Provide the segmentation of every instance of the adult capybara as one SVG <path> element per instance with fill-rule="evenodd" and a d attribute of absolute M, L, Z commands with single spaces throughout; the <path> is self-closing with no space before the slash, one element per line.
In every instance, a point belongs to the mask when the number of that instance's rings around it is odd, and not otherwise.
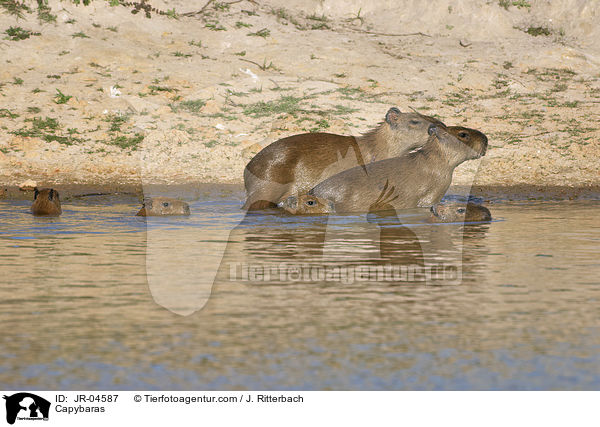
<path fill-rule="evenodd" d="M 365 168 L 357 167 L 344 171 L 322 182 L 307 193 L 332 203 L 336 212 L 368 212 L 381 190 L 388 184 L 396 190 L 388 196 L 387 204 L 396 209 L 402 209 L 418 207 L 429 207 L 439 202 L 451 184 L 453 171 L 458 165 L 467 160 L 478 158 L 484 155 L 487 149 L 487 137 L 478 130 L 459 127 L 448 129 L 441 126 L 431 126 L 428 142 L 420 149 L 394 158 L 383 160 L 366 165 Z"/>
<path fill-rule="evenodd" d="M 177 199 L 162 197 L 157 197 L 153 198 L 145 198 L 141 208 L 135 216 L 185 216 L 190 215 L 190 209 L 187 203 Z"/>
<path fill-rule="evenodd" d="M 492 220 L 491 212 L 484 206 L 470 202 L 465 204 L 457 203 L 432 205 L 430 208 L 432 215 L 429 221 L 446 223 L 463 222 L 467 223 L 472 222 L 488 222 Z"/>
<path fill-rule="evenodd" d="M 433 124 L 442 127 L 446 127 L 440 120 L 414 112 L 404 113 L 394 107 L 389 109 L 383 122 L 369 132 L 357 137 L 323 133 L 312 133 L 296 135 L 278 140 L 263 149 L 250 160 L 244 171 L 244 180 L 247 197 L 244 209 L 255 210 L 273 207 L 291 195 L 303 194 L 327 178 L 358 165 L 362 167 L 366 164 L 380 160 L 399 156 L 424 145 L 428 139 L 428 127 Z"/>
<path fill-rule="evenodd" d="M 62 210 L 60 201 L 59 194 L 56 190 L 47 188 L 40 189 L 34 188 L 34 201 L 31 207 L 31 212 L 37 216 L 58 216 L 62 214 Z"/>

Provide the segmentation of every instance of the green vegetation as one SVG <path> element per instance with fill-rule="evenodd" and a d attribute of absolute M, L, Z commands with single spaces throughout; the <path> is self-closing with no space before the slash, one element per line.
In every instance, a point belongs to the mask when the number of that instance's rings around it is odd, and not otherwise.
<path fill-rule="evenodd" d="M 520 0 L 516 1 L 512 1 L 512 5 L 515 6 L 520 9 L 521 8 L 527 8 L 527 9 L 531 8 L 531 4 L 527 1 L 523 0 Z"/>
<path fill-rule="evenodd" d="M 142 134 L 137 133 L 133 136 L 126 136 L 122 135 L 113 137 L 112 139 L 106 140 L 103 142 L 109 145 L 113 145 L 123 149 L 137 150 L 139 144 L 143 141 L 144 137 Z"/>
<path fill-rule="evenodd" d="M 237 21 L 235 25 L 235 27 L 239 29 L 240 28 L 247 28 L 252 27 L 252 24 L 249 24 L 241 21 Z"/>
<path fill-rule="evenodd" d="M 24 28 L 18 27 L 14 27 L 12 26 L 3 32 L 7 35 L 6 40 L 17 41 L 28 39 L 31 36 L 40 36 L 41 33 L 23 29 Z"/>
<path fill-rule="evenodd" d="M 525 32 L 533 36 L 549 36 L 552 34 L 551 30 L 546 27 L 529 27 Z"/>
<path fill-rule="evenodd" d="M 329 20 L 324 14 L 320 16 L 316 15 L 317 14 L 314 14 L 307 16 L 307 19 L 321 22 L 328 22 Z"/>
<path fill-rule="evenodd" d="M 64 104 L 68 102 L 72 97 L 64 94 L 58 89 L 56 89 L 57 93 L 57 94 L 55 97 L 54 102 L 57 104 Z"/>
<path fill-rule="evenodd" d="M 218 21 L 212 21 L 214 22 L 209 22 L 205 24 L 205 27 L 210 29 L 214 31 L 226 31 L 226 28 L 221 25 Z"/>
<path fill-rule="evenodd" d="M 0 109 L 0 118 L 7 118 L 11 119 L 18 118 L 19 116 L 19 114 L 13 113 L 9 110 L 7 109 Z"/>
<path fill-rule="evenodd" d="M 57 17 L 56 15 L 51 13 L 51 8 L 42 0 L 38 0 L 38 8 L 37 13 L 39 22 L 50 23 L 56 23 Z"/>
<path fill-rule="evenodd" d="M 109 123 L 110 126 L 108 130 L 110 137 L 108 140 L 101 141 L 106 144 L 116 146 L 122 149 L 136 150 L 140 142 L 142 142 L 144 138 L 143 134 L 136 133 L 133 135 L 122 135 L 123 131 L 122 126 L 130 120 L 130 116 L 126 114 L 110 114 L 101 120 Z"/>
<path fill-rule="evenodd" d="M 213 5 L 213 9 L 217 10 L 218 11 L 228 11 L 230 8 L 230 4 L 223 2 L 214 2 Z"/>
<path fill-rule="evenodd" d="M 72 34 L 72 38 L 91 38 L 85 34 L 86 33 L 81 32 L 77 32 L 77 33 Z"/>
<path fill-rule="evenodd" d="M 110 114 L 103 118 L 103 121 L 110 123 L 109 133 L 110 132 L 120 132 L 121 130 L 121 126 L 129 120 L 129 115 L 114 114 Z"/>
<path fill-rule="evenodd" d="M 201 108 L 206 104 L 205 101 L 197 99 L 199 100 L 191 100 L 183 101 L 176 105 L 170 105 L 173 112 L 186 111 L 192 113 L 199 113 Z"/>
<path fill-rule="evenodd" d="M 311 26 L 311 30 L 319 30 L 330 29 L 330 27 L 327 23 L 323 22 L 318 22 L 320 23 L 316 23 Z"/>
<path fill-rule="evenodd" d="M 155 95 L 159 92 L 167 92 L 172 93 L 177 91 L 177 89 L 166 86 L 153 85 L 147 86 L 150 90 L 150 95 Z"/>
<path fill-rule="evenodd" d="M 246 115 L 256 118 L 264 117 L 276 114 L 289 114 L 294 116 L 302 110 L 299 105 L 303 98 L 299 98 L 292 96 L 281 96 L 280 98 L 274 101 L 266 102 L 262 101 L 256 102 L 258 103 L 244 105 L 243 112 Z"/>
<path fill-rule="evenodd" d="M 24 82 L 24 80 L 20 78 L 16 77 L 14 77 L 13 80 L 13 85 L 22 85 Z"/>
<path fill-rule="evenodd" d="M 273 7 L 270 11 L 271 14 L 275 15 L 278 21 L 286 26 L 288 22 L 295 26 L 299 29 L 305 29 L 301 25 L 286 9 L 283 8 L 273 9 Z"/>
<path fill-rule="evenodd" d="M 61 126 L 57 119 L 47 117 L 43 119 L 40 117 L 35 117 L 32 119 L 25 119 L 25 122 L 31 122 L 32 126 L 29 128 L 22 128 L 18 130 L 10 132 L 12 134 L 25 137 L 37 137 L 47 142 L 51 142 L 55 141 L 61 144 L 68 145 L 73 145 L 74 143 L 83 142 L 83 139 L 75 137 L 73 131 L 69 132 L 66 136 L 58 134 Z"/>
<path fill-rule="evenodd" d="M 0 5 L 8 14 L 16 16 L 17 18 L 24 19 L 24 12 L 31 13 L 31 9 L 23 3 L 21 3 L 17 0 L 0 0 Z"/>
<path fill-rule="evenodd" d="M 265 28 L 253 33 L 248 33 L 247 36 L 254 36 L 266 38 L 267 37 L 270 35 L 270 30 L 266 28 Z"/>
<path fill-rule="evenodd" d="M 506 10 L 508 10 L 511 5 L 516 7 L 520 9 L 521 8 L 525 8 L 529 9 L 531 8 L 531 4 L 527 1 L 523 0 L 514 1 L 506 0 L 499 0 L 498 5 Z"/>

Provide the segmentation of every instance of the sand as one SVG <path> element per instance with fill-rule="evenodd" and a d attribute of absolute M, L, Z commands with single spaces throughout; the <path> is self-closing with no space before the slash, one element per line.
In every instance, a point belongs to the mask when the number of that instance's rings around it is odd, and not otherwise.
<path fill-rule="evenodd" d="M 49 6 L 56 22 L 39 20 L 34 1 L 21 19 L 0 10 L 0 130 L 0 184 L 15 185 L 29 179 L 48 185 L 86 184 L 111 185 L 206 183 L 241 183 L 244 165 L 258 150 L 279 138 L 301 132 L 320 131 L 358 135 L 380 122 L 391 106 L 437 116 L 450 125 L 462 125 L 482 130 L 489 136 L 490 148 L 482 162 L 467 162 L 457 169 L 454 183 L 499 186 L 525 185 L 574 187 L 599 186 L 600 175 L 600 3 L 580 1 L 429 1 L 242 1 L 229 4 L 214 2 L 150 2 L 168 15 L 132 13 L 133 6 L 110 6 L 108 2 L 97 0 L 86 6 L 50 0 Z M 15 26 L 35 34 L 15 41 L 5 32 Z"/>

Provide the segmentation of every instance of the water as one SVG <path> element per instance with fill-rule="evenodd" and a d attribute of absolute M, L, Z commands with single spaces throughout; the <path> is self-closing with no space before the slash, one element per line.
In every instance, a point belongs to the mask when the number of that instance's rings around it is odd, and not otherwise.
<path fill-rule="evenodd" d="M 148 221 L 134 216 L 140 202 L 133 196 L 100 196 L 65 201 L 61 218 L 32 218 L 26 201 L 0 201 L 0 319 L 2 323 L 0 389 L 438 389 L 600 389 L 600 259 L 600 204 L 597 200 L 514 202 L 499 200 L 489 206 L 495 222 L 470 226 L 425 224 L 426 211 L 406 211 L 396 220 L 355 217 L 320 218 L 255 215 L 244 219 L 235 194 L 200 196 L 191 202 L 191 218 L 162 218 Z M 316 280 L 300 275 L 242 277 L 243 266 L 293 266 L 284 273 L 292 275 L 298 266 L 344 267 L 444 263 L 455 263 L 461 260 L 459 280 L 453 285 L 431 279 L 398 281 Z M 218 269 L 219 275 L 205 307 L 186 317 L 174 314 L 186 300 L 193 305 L 194 273 Z M 179 284 L 168 290 L 152 284 L 157 274 L 172 274 Z M 196 254 L 219 247 L 226 251 L 206 263 Z M 170 310 L 156 303 L 175 304 Z"/>

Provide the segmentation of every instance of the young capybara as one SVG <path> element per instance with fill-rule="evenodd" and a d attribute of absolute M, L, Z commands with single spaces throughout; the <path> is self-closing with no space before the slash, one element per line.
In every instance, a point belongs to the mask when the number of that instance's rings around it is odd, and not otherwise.
<path fill-rule="evenodd" d="M 334 213 L 334 208 L 333 203 L 308 194 L 304 194 L 297 196 L 290 196 L 281 202 L 276 206 L 293 215 L 304 215 L 325 214 Z"/>
<path fill-rule="evenodd" d="M 141 208 L 135 216 L 185 216 L 190 215 L 190 209 L 187 203 L 177 199 L 162 197 L 157 197 L 153 198 L 145 198 Z"/>
<path fill-rule="evenodd" d="M 432 126 L 429 139 L 421 149 L 394 158 L 383 160 L 366 165 L 366 171 L 359 166 L 342 172 L 322 182 L 307 193 L 332 203 L 336 212 L 368 212 L 379 192 L 375 191 L 388 184 L 396 189 L 388 204 L 395 209 L 404 209 L 418 207 L 429 207 L 439 202 L 451 184 L 453 171 L 458 165 L 467 160 L 478 158 L 484 155 L 487 149 L 487 137 L 477 130 L 460 127 L 446 128 L 439 126 Z"/>
<path fill-rule="evenodd" d="M 442 127 L 446 127 L 440 120 L 414 112 L 404 113 L 394 107 L 389 109 L 383 122 L 369 132 L 357 137 L 323 133 L 312 133 L 296 135 L 278 140 L 263 149 L 250 160 L 244 171 L 244 180 L 247 197 L 244 209 L 255 210 L 273 207 L 291 195 L 303 194 L 327 178 L 358 165 L 364 168 L 365 164 L 392 157 L 396 157 L 423 146 L 427 142 L 429 126 L 433 124 Z"/>
<path fill-rule="evenodd" d="M 430 208 L 432 215 L 429 221 L 437 223 L 439 222 L 446 223 L 465 222 L 463 223 L 476 222 L 488 222 L 492 220 L 491 212 L 484 206 L 469 202 L 465 204 L 458 203 L 444 204 L 440 204 L 434 205 Z"/>
<path fill-rule="evenodd" d="M 40 189 L 34 188 L 34 201 L 31 207 L 32 214 L 38 216 L 59 216 L 62 214 L 62 210 L 60 201 L 59 194 L 56 190 L 47 188 Z"/>

